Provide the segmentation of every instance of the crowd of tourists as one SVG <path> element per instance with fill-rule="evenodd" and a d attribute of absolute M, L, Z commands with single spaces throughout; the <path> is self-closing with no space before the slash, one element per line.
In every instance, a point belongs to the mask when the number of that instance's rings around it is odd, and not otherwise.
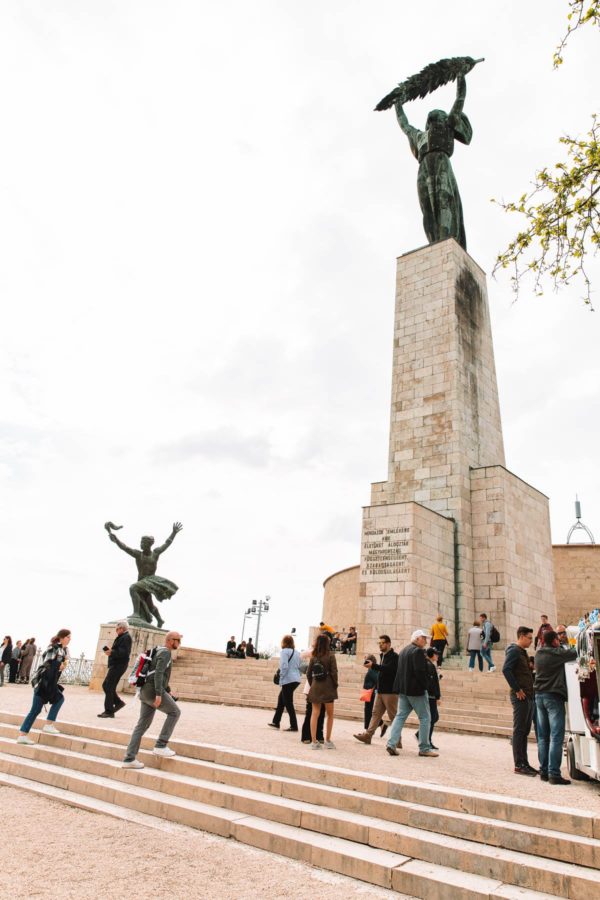
<path fill-rule="evenodd" d="M 29 638 L 24 641 L 18 640 L 13 644 L 11 636 L 7 635 L 3 638 L 0 648 L 0 686 L 3 686 L 7 679 L 9 683 L 24 684 L 29 684 L 31 670 L 38 651 L 34 638 Z"/>
<path fill-rule="evenodd" d="M 514 643 L 507 645 L 502 672 L 509 686 L 513 715 L 512 749 L 515 775 L 537 776 L 555 786 L 571 783 L 561 775 L 567 694 L 565 663 L 577 659 L 577 650 L 570 646 L 565 625 L 554 628 L 544 615 L 534 640 L 533 627 L 519 626 Z M 434 727 L 439 718 L 443 656 L 449 634 L 440 614 L 429 631 L 415 629 L 408 644 L 397 653 L 388 634 L 379 635 L 379 657 L 369 653 L 363 660 L 365 672 L 360 699 L 364 704 L 364 730 L 353 736 L 359 743 L 370 745 L 378 728 L 382 738 L 387 734 L 385 749 L 390 756 L 400 756 L 404 723 L 413 711 L 420 722 L 416 735 L 419 757 L 436 757 L 440 754 L 433 742 Z M 273 679 L 280 689 L 270 728 L 280 729 L 285 711 L 289 719 L 288 732 L 300 732 L 300 740 L 315 750 L 336 749 L 332 739 L 335 703 L 338 698 L 339 674 L 333 643 L 335 632 L 323 622 L 310 650 L 298 652 L 292 633 L 282 638 L 278 669 Z M 169 686 L 173 651 L 179 648 L 183 635 L 171 630 L 165 637 L 163 646 L 146 651 L 136 659 L 128 681 L 139 689 L 140 712 L 123 760 L 124 768 L 144 768 L 137 756 L 143 736 L 150 726 L 158 709 L 166 717 L 153 751 L 160 756 L 176 755 L 168 744 L 181 713 Z M 55 722 L 64 701 L 64 689 L 59 679 L 67 664 L 71 631 L 62 628 L 52 638 L 31 680 L 34 690 L 31 708 L 19 730 L 18 743 L 34 744 L 28 733 L 45 705 L 49 707 L 44 733 L 59 734 Z M 126 704 L 116 690 L 130 663 L 132 644 L 126 619 L 116 623 L 114 640 L 102 648 L 107 657 L 107 673 L 102 686 L 106 700 L 99 718 L 113 718 Z M 483 612 L 467 635 L 468 671 L 487 660 L 489 672 L 493 672 L 492 648 L 500 634 Z M 30 680 L 29 646 L 32 660 L 37 652 L 34 638 L 14 644 L 9 636 L 4 637 L 0 655 L 2 676 L 8 665 L 10 682 Z M 304 677 L 305 715 L 300 729 L 293 698 Z M 533 724 L 536 733 L 539 769 L 532 766 L 528 758 L 528 738 Z M 535 656 L 530 657 L 528 651 L 535 639 Z"/>

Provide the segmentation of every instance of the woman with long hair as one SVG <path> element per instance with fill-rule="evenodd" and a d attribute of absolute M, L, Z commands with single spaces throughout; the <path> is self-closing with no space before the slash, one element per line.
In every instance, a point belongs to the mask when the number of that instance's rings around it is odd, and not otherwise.
<path fill-rule="evenodd" d="M 284 709 L 288 712 L 290 723 L 288 731 L 297 732 L 298 728 L 297 719 L 293 699 L 293 694 L 301 682 L 300 664 L 301 660 L 299 652 L 295 648 L 295 643 L 292 635 L 288 634 L 282 638 L 281 645 L 279 673 L 280 673 L 279 683 L 280 689 L 276 710 L 270 726 L 279 729 Z"/>
<path fill-rule="evenodd" d="M 12 638 L 7 635 L 4 638 L 0 647 L 0 686 L 4 686 L 4 674 L 6 666 L 10 666 L 10 662 L 12 658 Z"/>
<path fill-rule="evenodd" d="M 334 701 L 339 698 L 337 693 L 338 683 L 338 674 L 335 656 L 331 649 L 330 637 L 321 633 L 316 640 L 307 671 L 307 679 L 310 685 L 310 689 L 306 699 L 312 704 L 311 725 L 311 731 L 312 749 L 319 749 L 323 746 L 328 749 L 336 749 L 331 739 L 334 714 Z M 317 725 L 322 705 L 326 708 L 326 731 L 324 745 L 320 744 L 317 739 Z"/>
<path fill-rule="evenodd" d="M 71 639 L 71 632 L 67 629 L 61 629 L 51 640 L 49 645 L 43 655 L 42 660 L 32 679 L 32 684 L 34 689 L 32 706 L 21 727 L 16 743 L 29 744 L 35 743 L 29 736 L 29 732 L 41 710 L 45 704 L 51 703 L 47 718 L 47 723 L 42 729 L 44 733 L 55 734 L 60 733 L 54 724 L 60 709 L 64 701 L 62 685 L 58 684 L 60 676 L 67 664 L 68 654 L 68 646 Z"/>

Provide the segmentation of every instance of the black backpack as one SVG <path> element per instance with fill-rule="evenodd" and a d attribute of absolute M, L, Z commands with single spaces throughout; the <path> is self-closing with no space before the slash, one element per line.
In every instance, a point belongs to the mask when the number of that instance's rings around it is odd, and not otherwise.
<path fill-rule="evenodd" d="M 138 675 L 136 686 L 141 687 L 146 683 L 148 676 L 154 672 L 154 668 L 152 668 L 156 654 L 159 648 L 155 646 L 147 657 Z"/>
<path fill-rule="evenodd" d="M 498 643 L 501 638 L 500 632 L 494 624 L 491 624 L 490 639 L 491 643 Z"/>
<path fill-rule="evenodd" d="M 328 673 L 324 666 L 319 660 L 314 660 L 312 668 L 312 678 L 318 681 L 323 680 L 327 677 Z"/>

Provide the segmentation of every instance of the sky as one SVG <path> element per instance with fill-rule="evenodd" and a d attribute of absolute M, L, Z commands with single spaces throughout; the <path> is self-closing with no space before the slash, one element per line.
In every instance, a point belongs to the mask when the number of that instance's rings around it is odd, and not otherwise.
<path fill-rule="evenodd" d="M 99 624 L 128 614 L 136 564 L 108 541 L 103 522 L 124 525 L 118 536 L 132 547 L 148 532 L 162 542 L 177 519 L 185 526 L 157 570 L 181 588 L 163 607 L 167 625 L 183 632 L 186 645 L 220 650 L 231 633 L 240 638 L 244 612 L 254 598 L 272 597 L 261 627 L 260 647 L 273 646 L 294 626 L 304 647 L 309 626 L 320 621 L 324 578 L 359 561 L 361 507 L 369 502 L 371 482 L 386 478 L 396 256 L 425 244 L 416 192 L 417 166 L 391 112 L 374 114 L 373 107 L 397 82 L 444 56 L 486 57 L 469 76 L 465 109 L 475 129 L 471 146 L 457 145 L 452 162 L 462 196 L 470 255 L 487 271 L 507 467 L 550 497 L 553 540 L 564 543 L 579 494 L 585 522 L 600 536 L 599 401 L 600 266 L 594 262 L 597 313 L 583 305 L 579 286 L 535 298 L 529 284 L 515 303 L 507 275 L 491 276 L 495 258 L 521 224 L 489 201 L 524 194 L 536 169 L 562 159 L 558 137 L 587 132 L 597 99 L 600 36 L 591 29 L 573 35 L 560 72 L 552 70 L 552 52 L 566 28 L 566 0 L 430 3 L 291 0 L 168 0 L 4 0 L 0 8 L 0 160 L 0 286 L 4 316 L 0 336 L 0 460 L 2 585 L 0 629 L 15 639 L 35 635 L 42 645 L 61 626 L 73 630 L 72 653 L 94 653 Z M 405 107 L 411 122 L 422 127 L 429 108 L 452 105 L 454 86 Z"/>

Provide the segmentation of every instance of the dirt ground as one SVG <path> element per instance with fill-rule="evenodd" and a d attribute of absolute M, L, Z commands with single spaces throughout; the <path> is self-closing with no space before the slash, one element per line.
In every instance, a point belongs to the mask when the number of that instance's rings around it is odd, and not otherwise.
<path fill-rule="evenodd" d="M 274 898 L 340 897 L 390 897 L 388 892 L 208 834 L 162 821 L 154 828 L 78 810 L 13 788 L 0 788 L 0 806 L 4 819 L 3 839 L 0 843 L 0 869 L 3 873 L 0 900 L 13 895 L 13 885 L 20 885 L 29 897 L 58 898 L 128 898 L 141 890 L 158 890 L 173 898 L 235 897 L 244 899 L 265 893 Z M 385 753 L 384 742 L 377 737 L 369 747 L 352 739 L 358 723 L 339 720 L 333 725 L 336 750 L 316 752 L 299 742 L 299 735 L 268 728 L 269 711 L 181 702 L 182 716 L 173 736 L 249 750 L 326 764 L 435 784 L 479 790 L 600 813 L 600 786 L 598 782 L 574 783 L 568 787 L 552 786 L 513 774 L 509 741 L 501 738 L 437 733 L 435 740 L 441 751 L 438 759 L 419 758 L 412 730 L 404 731 L 402 756 L 393 759 Z M 80 687 L 67 687 L 61 720 L 94 724 L 129 732 L 137 719 L 137 701 L 132 697 L 114 720 L 98 720 L 95 715 L 102 710 L 102 696 Z M 27 686 L 5 685 L 0 691 L 0 710 L 26 715 L 32 695 Z M 158 712 L 149 734 L 158 734 L 161 717 Z M 531 745 L 530 761 L 535 764 L 535 745 Z"/>

